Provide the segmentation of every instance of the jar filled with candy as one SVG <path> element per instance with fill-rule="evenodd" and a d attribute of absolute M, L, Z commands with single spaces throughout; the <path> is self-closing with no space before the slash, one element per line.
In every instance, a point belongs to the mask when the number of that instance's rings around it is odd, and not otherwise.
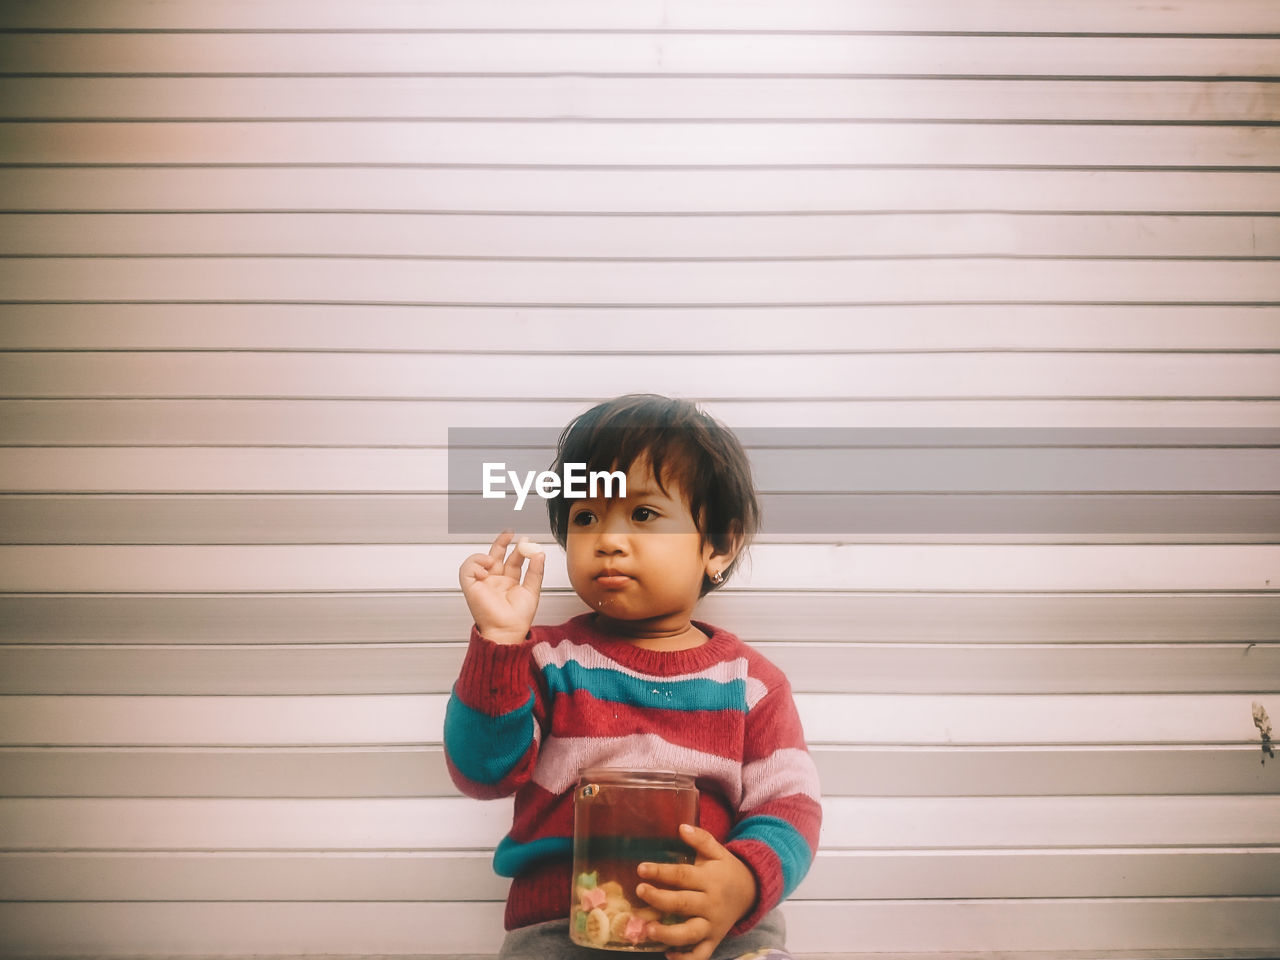
<path fill-rule="evenodd" d="M 592 948 L 625 951 L 663 951 L 669 947 L 644 935 L 648 922 L 681 923 L 685 917 L 660 913 L 636 896 L 639 863 L 692 863 L 696 854 L 679 838 L 678 829 L 682 823 L 697 824 L 698 793 L 692 776 L 676 772 L 599 767 L 581 772 L 574 803 L 573 883 L 570 911 L 570 936 L 575 943 Z"/>

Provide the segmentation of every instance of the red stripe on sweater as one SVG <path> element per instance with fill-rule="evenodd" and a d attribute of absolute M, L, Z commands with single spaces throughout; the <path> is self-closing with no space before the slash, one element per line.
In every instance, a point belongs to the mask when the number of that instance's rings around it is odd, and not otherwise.
<path fill-rule="evenodd" d="M 522 788 L 515 804 L 515 810 L 510 836 L 515 842 L 526 843 L 541 837 L 556 836 L 573 836 L 573 805 L 574 791 L 569 791 L 558 796 L 531 782 Z"/>
<path fill-rule="evenodd" d="M 780 860 L 771 848 L 762 842 L 748 839 L 735 841 L 728 845 L 728 849 L 751 868 L 757 880 L 757 898 L 755 906 L 729 931 L 729 935 L 736 935 L 753 927 L 767 912 L 778 904 L 783 893 L 784 879 Z"/>
<path fill-rule="evenodd" d="M 661 711 L 598 699 L 586 690 L 578 690 L 568 694 L 556 694 L 551 711 L 553 719 L 552 735 L 562 738 L 585 737 L 623 737 L 638 734 L 656 734 L 672 744 L 740 761 L 742 756 L 730 756 L 724 753 L 725 744 L 742 745 L 745 726 L 745 715 L 736 711 L 703 710 L 691 711 Z"/>

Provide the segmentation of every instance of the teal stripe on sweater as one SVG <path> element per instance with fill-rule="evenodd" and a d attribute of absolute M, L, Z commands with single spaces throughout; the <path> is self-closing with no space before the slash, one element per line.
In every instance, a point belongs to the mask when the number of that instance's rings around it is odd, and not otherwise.
<path fill-rule="evenodd" d="M 721 682 L 705 678 L 694 678 L 681 680 L 641 679 L 614 669 L 597 667 L 589 668 L 570 660 L 564 666 L 548 665 L 541 668 L 551 693 L 569 693 L 576 690 L 583 690 L 600 700 L 653 708 L 665 708 L 684 711 L 709 710 L 734 710 L 746 713 L 746 682 L 741 679 Z"/>
<path fill-rule="evenodd" d="M 447 704 L 444 726 L 444 742 L 450 758 L 458 770 L 468 779 L 480 784 L 491 785 L 503 779 L 518 763 L 533 742 L 534 722 L 532 717 L 534 698 L 532 693 L 524 706 L 497 716 L 490 716 L 468 706 L 457 697 L 456 686 Z"/>
<path fill-rule="evenodd" d="M 783 899 L 789 897 L 808 871 L 812 858 L 808 844 L 800 833 L 788 822 L 780 818 L 760 815 L 748 817 L 739 823 L 730 834 L 730 840 L 756 840 L 769 846 L 779 857 L 783 874 Z"/>
<path fill-rule="evenodd" d="M 535 862 L 550 857 L 561 857 L 568 858 L 572 855 L 573 845 L 572 837 L 545 837 L 526 843 L 516 842 L 508 835 L 501 840 L 496 848 L 493 860 L 494 871 L 500 876 L 515 877 Z M 569 891 L 565 891 L 568 900 Z"/>

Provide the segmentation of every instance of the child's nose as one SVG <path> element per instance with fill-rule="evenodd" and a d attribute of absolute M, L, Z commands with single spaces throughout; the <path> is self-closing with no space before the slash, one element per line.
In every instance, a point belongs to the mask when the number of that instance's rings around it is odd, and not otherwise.
<path fill-rule="evenodd" d="M 624 519 L 615 516 L 606 516 L 602 521 L 598 529 L 596 548 L 597 553 L 617 553 L 625 550 L 627 529 Z"/>

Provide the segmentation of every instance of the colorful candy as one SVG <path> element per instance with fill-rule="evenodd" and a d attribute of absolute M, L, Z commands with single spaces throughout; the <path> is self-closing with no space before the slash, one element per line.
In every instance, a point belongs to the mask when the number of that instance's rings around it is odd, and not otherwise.
<path fill-rule="evenodd" d="M 634 945 L 645 939 L 645 931 L 647 923 L 642 917 L 636 914 L 626 914 L 627 919 L 623 931 L 623 937 Z"/>
<path fill-rule="evenodd" d="M 586 936 L 592 945 L 603 946 L 610 940 L 610 920 L 608 916 L 603 910 L 597 908 L 588 912 L 586 920 Z"/>
<path fill-rule="evenodd" d="M 577 891 L 581 908 L 585 913 L 601 907 L 607 902 L 607 897 L 604 891 L 600 887 L 590 888 L 579 887 Z"/>
<path fill-rule="evenodd" d="M 658 951 L 667 949 L 665 945 L 648 939 L 645 933 L 650 922 L 671 923 L 682 922 L 685 918 L 672 914 L 664 915 L 648 905 L 633 906 L 620 883 L 612 880 L 600 882 L 597 871 L 579 874 L 575 882 L 574 893 L 576 900 L 571 923 L 572 939 L 582 945 L 606 949 L 628 951 Z"/>

